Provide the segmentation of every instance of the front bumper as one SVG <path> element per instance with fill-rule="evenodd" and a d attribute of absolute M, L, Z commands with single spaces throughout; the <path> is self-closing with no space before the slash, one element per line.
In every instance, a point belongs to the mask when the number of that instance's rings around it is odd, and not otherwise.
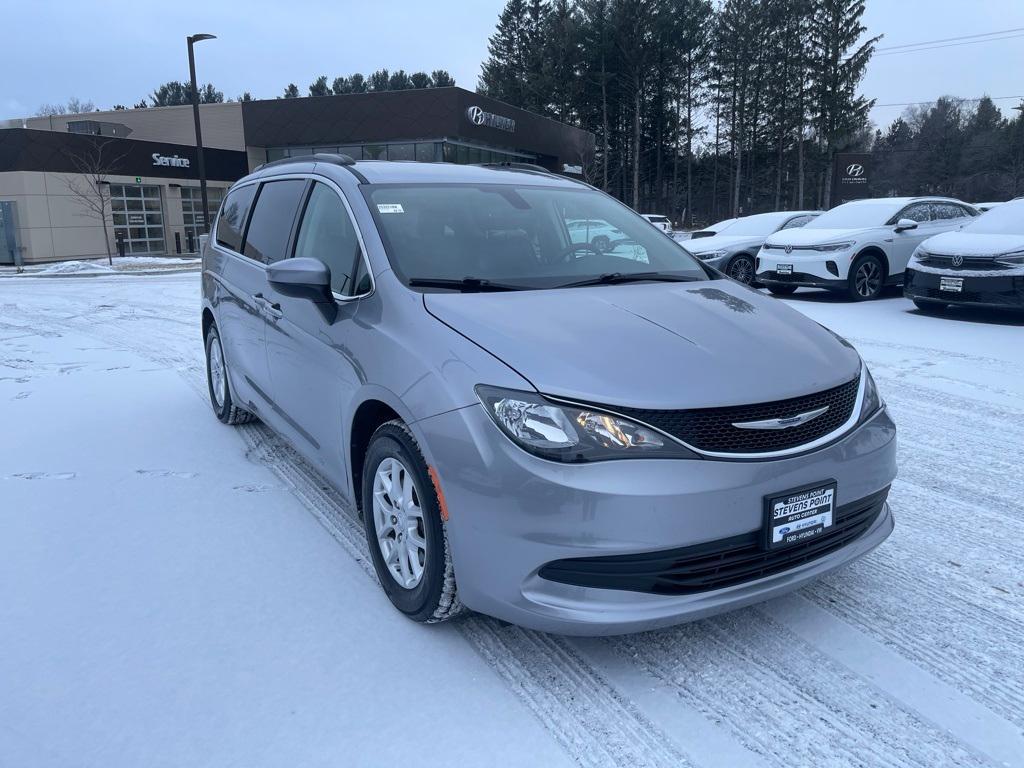
<path fill-rule="evenodd" d="M 905 273 L 904 296 L 910 299 L 934 301 L 938 303 L 1009 309 L 1024 309 L 1024 275 L 1006 275 L 996 271 L 989 275 L 980 275 L 976 272 L 966 275 L 961 271 L 954 269 L 924 272 L 908 268 Z M 963 278 L 962 288 L 960 292 L 942 290 L 940 286 L 942 277 Z"/>
<path fill-rule="evenodd" d="M 885 410 L 841 440 L 811 453 L 769 461 L 665 460 L 643 459 L 567 465 L 541 460 L 521 450 L 500 433 L 480 406 L 470 406 L 415 423 L 429 462 L 437 469 L 449 512 L 448 531 L 461 600 L 471 609 L 535 629 L 574 635 L 603 635 L 645 630 L 693 620 L 783 594 L 870 551 L 888 536 L 894 524 L 887 504 L 866 532 L 840 549 L 780 573 L 699 594 L 669 595 L 568 585 L 540 577 L 544 564 L 569 558 L 646 553 L 726 539 L 762 529 L 763 497 L 830 479 L 837 481 L 837 504 L 841 505 L 873 495 L 890 485 L 896 473 L 894 425 Z"/>
<path fill-rule="evenodd" d="M 758 254 L 756 265 L 756 280 L 766 285 L 779 285 L 836 289 L 846 289 L 845 272 L 848 268 L 850 259 L 848 251 L 834 254 L 808 253 L 804 251 L 788 253 L 774 249 L 767 251 L 763 249 Z M 778 264 L 789 265 L 792 269 L 792 274 L 782 274 L 778 272 Z M 835 271 L 829 268 L 830 263 Z"/>

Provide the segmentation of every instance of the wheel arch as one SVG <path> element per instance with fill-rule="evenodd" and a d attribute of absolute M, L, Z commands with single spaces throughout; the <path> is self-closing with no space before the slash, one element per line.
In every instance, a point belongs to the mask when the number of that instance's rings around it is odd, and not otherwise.
<path fill-rule="evenodd" d="M 204 307 L 202 311 L 202 317 L 201 324 L 202 330 L 202 337 L 205 343 L 209 330 L 215 323 L 215 319 L 211 309 L 208 307 Z"/>
<path fill-rule="evenodd" d="M 362 476 L 366 451 L 373 433 L 383 424 L 396 419 L 409 423 L 396 408 L 384 400 L 376 397 L 369 397 L 361 402 L 354 412 L 350 425 L 348 442 L 350 477 L 352 483 L 353 499 L 357 508 L 361 510 Z"/>
<path fill-rule="evenodd" d="M 847 278 L 852 277 L 852 273 L 853 265 L 861 258 L 866 255 L 873 255 L 879 258 L 885 271 L 883 280 L 888 278 L 891 274 L 891 266 L 888 256 L 882 247 L 875 245 L 868 245 L 861 249 L 852 260 L 848 272 Z"/>

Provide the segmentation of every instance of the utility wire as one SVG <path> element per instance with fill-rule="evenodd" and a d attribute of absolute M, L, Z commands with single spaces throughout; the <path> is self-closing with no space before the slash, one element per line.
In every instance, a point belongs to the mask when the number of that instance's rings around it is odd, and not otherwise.
<path fill-rule="evenodd" d="M 1001 30 L 992 32 L 961 36 L 914 43 L 890 46 L 876 49 L 877 52 L 892 51 L 898 49 L 958 41 L 976 38 L 980 38 L 1017 32 L 1024 32 L 1024 28 L 1012 28 L 1014 29 Z"/>
<path fill-rule="evenodd" d="M 958 42 L 946 43 L 924 47 L 911 48 L 902 50 L 889 50 L 875 53 L 876 56 L 887 56 L 919 52 L 938 49 L 983 43 L 1014 39 L 1024 37 L 1024 33 L 1017 33 L 1008 35 L 1001 37 L 990 37 L 985 39 L 971 40 L 963 42 Z"/>
<path fill-rule="evenodd" d="M 938 102 L 937 98 L 936 100 L 914 102 L 875 104 L 872 108 L 887 107 L 912 106 L 934 104 Z M 1024 99 L 1024 96 L 1004 96 L 1000 97 L 987 97 L 991 100 L 1001 100 Z M 979 102 L 986 97 L 967 99 L 963 99 L 956 97 L 949 97 L 955 101 L 968 102 Z"/>

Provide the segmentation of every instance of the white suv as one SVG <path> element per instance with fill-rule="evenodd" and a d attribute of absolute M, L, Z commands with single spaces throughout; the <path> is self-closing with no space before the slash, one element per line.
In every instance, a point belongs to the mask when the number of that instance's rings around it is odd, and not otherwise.
<path fill-rule="evenodd" d="M 837 206 L 800 228 L 784 230 L 770 236 L 759 252 L 756 265 L 756 279 L 775 294 L 791 294 L 799 287 L 816 287 L 846 292 L 851 299 L 859 301 L 876 298 L 887 284 L 900 284 L 910 256 L 920 243 L 931 236 L 961 228 L 979 214 L 977 210 L 964 202 L 949 198 L 904 198 L 862 199 Z"/>
<path fill-rule="evenodd" d="M 671 233 L 673 230 L 673 226 L 671 220 L 666 216 L 658 214 L 642 214 L 642 217 L 648 221 L 657 228 L 666 233 Z"/>

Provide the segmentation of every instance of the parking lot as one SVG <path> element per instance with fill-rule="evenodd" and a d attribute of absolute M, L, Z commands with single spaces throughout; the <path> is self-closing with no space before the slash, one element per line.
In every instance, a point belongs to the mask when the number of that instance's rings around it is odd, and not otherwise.
<path fill-rule="evenodd" d="M 71 766 L 293 765 L 414 763 L 425 765 L 742 766 L 1024 766 L 1024 370 L 1024 318 L 958 309 L 938 318 L 922 314 L 897 292 L 857 305 L 825 292 L 801 291 L 785 301 L 850 340 L 867 360 L 900 430 L 899 476 L 889 497 L 897 523 L 894 535 L 868 557 L 789 597 L 660 632 L 587 640 L 544 635 L 476 615 L 442 626 L 415 626 L 396 613 L 376 584 L 357 519 L 315 471 L 260 424 L 226 428 L 209 413 L 199 326 L 199 276 L 0 279 L 0 410 L 7 440 L 0 481 L 0 765 Z M 408 716 L 394 719 L 396 700 Z"/>

